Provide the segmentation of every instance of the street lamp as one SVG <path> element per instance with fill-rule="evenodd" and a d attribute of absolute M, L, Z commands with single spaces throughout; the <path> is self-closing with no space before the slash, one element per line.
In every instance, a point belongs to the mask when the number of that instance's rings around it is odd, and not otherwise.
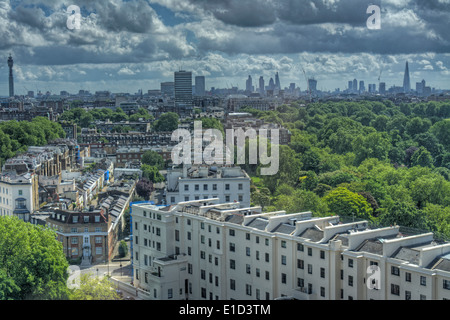
<path fill-rule="evenodd" d="M 120 263 L 121 274 L 121 278 L 123 276 L 122 263 Z"/>

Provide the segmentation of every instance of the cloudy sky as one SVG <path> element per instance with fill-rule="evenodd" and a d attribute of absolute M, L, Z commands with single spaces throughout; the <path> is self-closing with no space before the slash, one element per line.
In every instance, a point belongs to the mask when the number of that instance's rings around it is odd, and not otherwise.
<path fill-rule="evenodd" d="M 261 75 L 268 81 L 279 71 L 282 88 L 294 82 L 304 90 L 306 86 L 302 67 L 308 76 L 314 76 L 318 81 L 318 88 L 324 90 L 345 89 L 348 81 L 354 78 L 370 83 L 378 83 L 379 74 L 388 87 L 402 84 L 405 62 L 409 60 L 412 84 L 423 79 L 434 88 L 450 88 L 450 0 L 128 0 L 0 0 L 0 56 L 4 63 L 0 64 L 0 95 L 8 95 L 7 58 L 10 52 L 14 57 L 15 94 L 24 94 L 29 90 L 58 92 L 64 89 L 74 94 L 80 89 L 93 91 L 104 90 L 135 93 L 139 90 L 158 89 L 161 81 L 173 81 L 173 72 L 179 69 L 191 70 L 194 75 L 206 75 L 208 88 L 236 86 L 243 89 L 248 75 L 252 75 L 255 85 Z M 369 30 L 365 23 L 371 15 L 365 12 L 371 3 L 381 6 L 381 30 Z M 79 30 L 67 28 L 67 9 L 71 4 L 81 7 L 81 25 Z"/>

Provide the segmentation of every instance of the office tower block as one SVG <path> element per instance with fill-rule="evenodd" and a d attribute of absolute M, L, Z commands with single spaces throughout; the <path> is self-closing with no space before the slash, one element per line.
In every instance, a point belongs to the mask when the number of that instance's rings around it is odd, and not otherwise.
<path fill-rule="evenodd" d="M 265 93 L 265 82 L 263 77 L 262 75 L 259 79 L 259 93 L 262 95 L 266 94 Z"/>
<path fill-rule="evenodd" d="M 175 108 L 183 110 L 192 108 L 192 72 L 181 70 L 174 73 L 175 104 Z"/>
<path fill-rule="evenodd" d="M 408 60 L 406 63 L 404 78 L 403 85 L 403 89 L 405 93 L 409 93 L 411 91 L 410 78 L 409 69 Z"/>
<path fill-rule="evenodd" d="M 195 79 L 195 94 L 198 96 L 204 96 L 205 94 L 205 77 L 203 76 L 196 76 Z"/>
<path fill-rule="evenodd" d="M 275 76 L 275 87 L 279 90 L 281 90 L 281 86 L 278 71 Z"/>
<path fill-rule="evenodd" d="M 254 90 L 252 90 L 253 85 L 252 82 L 252 78 L 249 74 L 247 81 L 246 79 L 246 90 L 249 94 L 250 93 Z"/>
<path fill-rule="evenodd" d="M 9 96 L 12 97 L 14 96 L 14 88 L 13 71 L 13 60 L 11 55 L 10 55 L 7 62 L 8 62 L 9 72 Z"/>

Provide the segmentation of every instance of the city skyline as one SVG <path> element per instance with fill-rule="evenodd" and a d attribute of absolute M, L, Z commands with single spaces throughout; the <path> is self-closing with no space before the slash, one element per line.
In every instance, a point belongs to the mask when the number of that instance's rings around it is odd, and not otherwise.
<path fill-rule="evenodd" d="M 233 85 L 245 90 L 245 78 L 251 74 L 254 81 L 263 75 L 266 82 L 279 71 L 282 89 L 293 82 L 304 91 L 307 85 L 302 71 L 318 81 L 318 90 L 333 91 L 337 88 L 346 89 L 348 79 L 364 79 L 366 84 L 385 82 L 387 87 L 402 85 L 405 61 L 409 61 L 411 86 L 425 78 L 430 86 L 439 89 L 449 89 L 450 63 L 450 40 L 445 27 L 446 15 L 450 10 L 450 4 L 437 0 L 423 2 L 415 0 L 396 1 L 392 0 L 383 1 L 380 30 L 369 30 L 366 26 L 368 1 L 343 0 L 335 2 L 317 0 L 311 1 L 314 11 L 303 2 L 281 1 L 250 1 L 201 2 L 188 0 L 175 3 L 167 0 L 139 1 L 112 0 L 101 3 L 79 1 L 82 19 L 80 30 L 69 30 L 66 25 L 68 3 L 58 0 L 43 5 L 34 0 L 4 1 L 0 6 L 0 24 L 5 31 L 0 52 L 4 62 L 0 65 L 0 96 L 8 96 L 9 91 L 6 59 L 11 52 L 14 59 L 15 94 L 25 94 L 29 91 L 76 92 L 80 89 L 92 91 L 133 92 L 159 88 L 162 82 L 173 81 L 173 72 L 181 68 L 192 71 L 193 76 L 206 76 L 208 91 L 211 87 L 224 88 Z"/>

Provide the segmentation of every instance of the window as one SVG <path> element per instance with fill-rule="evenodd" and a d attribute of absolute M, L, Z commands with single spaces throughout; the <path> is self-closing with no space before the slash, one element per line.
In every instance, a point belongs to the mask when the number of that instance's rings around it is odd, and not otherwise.
<path fill-rule="evenodd" d="M 286 248 L 286 241 L 281 241 L 281 246 L 282 248 Z"/>
<path fill-rule="evenodd" d="M 246 256 L 250 256 L 251 255 L 250 252 L 250 248 L 248 247 L 246 247 Z"/>
<path fill-rule="evenodd" d="M 230 269 L 235 269 L 235 260 L 231 259 L 230 260 Z"/>
<path fill-rule="evenodd" d="M 349 286 L 353 286 L 353 276 L 350 276 L 349 274 L 348 279 L 348 284 Z"/>
<path fill-rule="evenodd" d="M 287 277 L 285 273 L 282 273 L 281 276 L 281 282 L 284 284 L 286 284 L 287 280 Z"/>
<path fill-rule="evenodd" d="M 74 244 L 78 244 L 78 238 L 76 237 L 72 237 L 71 239 L 71 243 Z"/>
<path fill-rule="evenodd" d="M 281 263 L 282 265 L 286 265 L 286 256 L 282 255 L 281 258 Z"/>
<path fill-rule="evenodd" d="M 89 223 L 89 216 L 84 216 L 83 219 L 84 223 Z"/>
<path fill-rule="evenodd" d="M 270 272 L 269 271 L 265 271 L 265 278 L 266 280 L 270 280 Z"/>
<path fill-rule="evenodd" d="M 208 185 L 206 184 L 203 185 L 203 190 L 206 191 L 208 190 Z"/>
<path fill-rule="evenodd" d="M 235 236 L 235 230 L 231 229 L 229 231 L 229 235 L 231 236 Z"/>
<path fill-rule="evenodd" d="M 246 294 L 250 296 L 252 295 L 252 289 L 251 285 L 247 284 L 246 285 Z"/>
<path fill-rule="evenodd" d="M 400 271 L 398 267 L 392 266 L 391 269 L 391 274 L 394 275 L 398 276 L 400 275 Z"/>
<path fill-rule="evenodd" d="M 168 290 L 168 299 L 172 299 L 173 297 L 173 289 L 171 288 L 169 289 Z"/>
<path fill-rule="evenodd" d="M 325 253 L 322 249 L 320 252 L 320 257 L 321 259 L 325 259 Z"/>
<path fill-rule="evenodd" d="M 238 201 L 241 202 L 243 201 L 243 196 L 242 195 L 238 195 Z"/>
<path fill-rule="evenodd" d="M 212 185 L 213 191 L 217 191 L 217 184 L 214 184 Z"/>
<path fill-rule="evenodd" d="M 300 287 L 304 287 L 304 279 L 302 278 L 297 278 L 297 286 Z"/>
<path fill-rule="evenodd" d="M 235 252 L 235 244 L 233 243 L 229 243 L 229 251 L 231 252 Z"/>
<path fill-rule="evenodd" d="M 409 291 L 405 291 L 405 300 L 411 300 L 411 292 Z"/>
<path fill-rule="evenodd" d="M 189 201 L 189 196 L 185 196 L 184 199 L 184 201 Z"/>
<path fill-rule="evenodd" d="M 241 183 L 239 184 L 238 185 L 238 190 L 243 190 L 243 184 Z"/>
<path fill-rule="evenodd" d="M 230 190 L 230 184 L 225 184 L 225 190 Z"/>
<path fill-rule="evenodd" d="M 411 273 L 407 272 L 405 274 L 405 281 L 407 282 L 411 282 Z"/>
<path fill-rule="evenodd" d="M 304 261 L 300 259 L 297 259 L 297 268 L 302 269 L 304 269 Z"/>
<path fill-rule="evenodd" d="M 420 285 L 425 286 L 426 286 L 426 277 L 424 276 L 420 276 Z"/>
<path fill-rule="evenodd" d="M 251 274 L 251 268 L 250 264 L 246 264 L 246 272 L 247 274 Z"/>
<path fill-rule="evenodd" d="M 348 259 L 348 267 L 353 268 L 353 259 Z"/>
<path fill-rule="evenodd" d="M 312 256 L 312 248 L 308 248 L 308 256 Z"/>
<path fill-rule="evenodd" d="M 270 257 L 269 253 L 265 253 L 265 260 L 266 262 L 270 262 Z"/>
<path fill-rule="evenodd" d="M 73 216 L 72 219 L 73 224 L 74 223 L 78 223 L 78 216 Z M 16 202 L 16 208 L 17 206 L 17 200 Z"/>
<path fill-rule="evenodd" d="M 449 280 L 445 280 L 444 278 L 443 283 L 443 288 L 447 290 L 450 290 L 450 282 Z"/>
<path fill-rule="evenodd" d="M 246 233 L 246 240 L 250 240 L 250 233 Z"/>
<path fill-rule="evenodd" d="M 399 285 L 393 284 L 391 284 L 391 294 L 399 296 L 400 294 L 400 289 Z"/>
<path fill-rule="evenodd" d="M 304 250 L 304 248 L 303 244 L 299 243 L 297 245 L 297 250 L 301 252 L 305 251 Z"/>
<path fill-rule="evenodd" d="M 426 296 L 421 294 L 420 296 L 420 300 L 426 300 Z"/>
<path fill-rule="evenodd" d="M 227 195 L 226 194 L 225 199 L 226 202 L 230 202 L 230 197 L 231 196 Z"/>
<path fill-rule="evenodd" d="M 325 278 L 325 268 L 320 268 L 320 276 L 321 278 Z"/>
<path fill-rule="evenodd" d="M 189 191 L 189 185 L 184 185 L 184 191 Z"/>
<path fill-rule="evenodd" d="M 187 232 L 187 240 L 191 240 L 191 232 Z"/>
<path fill-rule="evenodd" d="M 195 186 L 195 191 L 199 191 L 199 186 L 197 183 Z"/>
<path fill-rule="evenodd" d="M 313 272 L 313 268 L 311 264 L 308 264 L 308 274 L 312 274 Z"/>
<path fill-rule="evenodd" d="M 23 191 L 22 190 L 18 190 L 18 195 L 21 196 L 23 195 Z"/>
<path fill-rule="evenodd" d="M 97 223 L 100 222 L 100 216 L 95 216 L 95 220 L 93 220 Z"/>
<path fill-rule="evenodd" d="M 235 280 L 234 279 L 230 279 L 230 288 L 231 290 L 235 290 L 236 289 Z"/>
<path fill-rule="evenodd" d="M 256 277 L 260 277 L 260 269 L 258 268 L 257 267 L 255 271 Z"/>
<path fill-rule="evenodd" d="M 324 287 L 320 287 L 320 293 L 321 297 L 325 297 L 325 288 Z"/>
<path fill-rule="evenodd" d="M 175 230 L 175 240 L 178 241 L 179 241 L 179 230 Z"/>
<path fill-rule="evenodd" d="M 206 279 L 206 274 L 205 270 L 202 269 L 201 272 L 201 279 L 204 280 Z"/>

